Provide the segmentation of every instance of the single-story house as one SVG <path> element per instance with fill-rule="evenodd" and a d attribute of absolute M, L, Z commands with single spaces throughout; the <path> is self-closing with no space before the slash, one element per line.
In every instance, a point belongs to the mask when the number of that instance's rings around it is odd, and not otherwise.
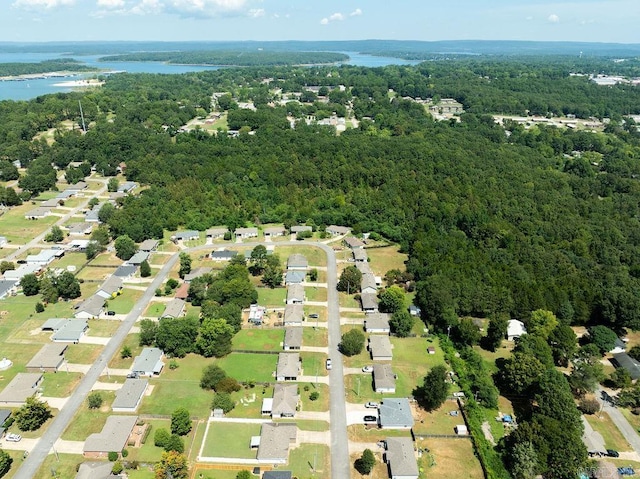
<path fill-rule="evenodd" d="M 411 316 L 420 316 L 421 314 L 421 308 L 413 304 L 409 306 L 409 312 Z"/>
<path fill-rule="evenodd" d="M 190 287 L 189 283 L 182 283 L 175 291 L 174 297 L 178 299 L 185 300 L 188 298 L 188 294 L 189 288 Z"/>
<path fill-rule="evenodd" d="M 200 267 L 193 270 L 189 273 L 185 275 L 183 279 L 185 283 L 189 283 L 190 282 L 194 279 L 209 273 L 212 271 L 212 267 Z"/>
<path fill-rule="evenodd" d="M 613 354 L 612 362 L 616 368 L 621 367 L 625 369 L 629 374 L 634 381 L 640 378 L 640 363 L 625 352 Z"/>
<path fill-rule="evenodd" d="M 212 251 L 210 255 L 210 258 L 215 261 L 229 261 L 235 257 L 238 253 L 237 251 L 223 250 L 220 250 L 216 251 Z"/>
<path fill-rule="evenodd" d="M 264 415 L 269 415 L 273 418 L 295 417 L 297 410 L 300 397 L 298 393 L 298 386 L 294 384 L 276 384 L 274 387 L 273 398 L 264 398 L 261 409 L 261 413 Z"/>
<path fill-rule="evenodd" d="M 185 300 L 175 297 L 167 303 L 164 311 L 162 314 L 161 318 L 178 318 L 183 316 L 185 312 L 186 305 Z"/>
<path fill-rule="evenodd" d="M 171 237 L 176 241 L 186 241 L 199 239 L 200 235 L 199 231 L 193 230 L 188 230 L 184 231 L 177 232 Z"/>
<path fill-rule="evenodd" d="M 135 274 L 137 270 L 137 266 L 129 264 L 123 264 L 118 267 L 112 275 L 124 279 L 131 277 Z"/>
<path fill-rule="evenodd" d="M 609 351 L 609 353 L 614 354 L 616 354 L 621 353 L 626 351 L 627 345 L 622 339 L 618 337 L 616 340 L 614 344 L 614 348 L 613 349 Z"/>
<path fill-rule="evenodd" d="M 100 221 L 99 216 L 99 212 L 102 207 L 105 203 L 106 202 L 103 202 L 97 205 L 96 205 L 91 209 L 85 212 L 85 222 L 95 223 L 99 223 Z"/>
<path fill-rule="evenodd" d="M 71 241 L 67 244 L 68 250 L 68 251 L 77 252 L 84 252 L 88 246 L 91 241 L 88 239 L 76 239 Z"/>
<path fill-rule="evenodd" d="M 71 193 L 76 194 L 84 190 L 88 187 L 88 184 L 84 181 L 80 181 L 76 183 L 68 186 L 65 190 L 66 191 L 73 192 Z"/>
<path fill-rule="evenodd" d="M 266 308 L 257 304 L 251 304 L 250 306 L 249 313 L 248 322 L 255 325 L 263 325 L 263 318 L 266 311 Z"/>
<path fill-rule="evenodd" d="M 378 289 L 376 279 L 374 273 L 366 273 L 362 275 L 361 284 L 361 294 L 376 294 Z"/>
<path fill-rule="evenodd" d="M 110 299 L 115 297 L 121 292 L 123 284 L 123 280 L 119 277 L 112 275 L 102 284 L 96 293 L 96 295 L 101 297 L 105 299 Z"/>
<path fill-rule="evenodd" d="M 142 251 L 150 253 L 156 250 L 159 244 L 159 241 L 155 239 L 147 239 L 141 243 L 139 247 L 139 251 Z"/>
<path fill-rule="evenodd" d="M 82 222 L 72 224 L 67 227 L 69 235 L 76 236 L 83 236 L 91 234 L 94 227 L 94 223 Z"/>
<path fill-rule="evenodd" d="M 304 282 L 306 277 L 306 271 L 288 270 L 285 275 L 285 285 L 296 284 L 300 284 Z"/>
<path fill-rule="evenodd" d="M 77 344 L 88 329 L 88 324 L 86 319 L 66 319 L 57 326 L 51 338 L 53 342 L 73 343 Z M 45 325 L 49 322 L 48 320 Z"/>
<path fill-rule="evenodd" d="M 373 360 L 390 361 L 392 360 L 392 346 L 388 336 L 384 335 L 375 335 L 369 337 L 368 342 L 368 348 L 370 352 L 371 356 Z"/>
<path fill-rule="evenodd" d="M 346 246 L 353 250 L 355 249 L 359 249 L 364 248 L 364 242 L 361 240 L 357 238 L 353 237 L 345 237 L 343 241 Z"/>
<path fill-rule="evenodd" d="M 121 475 L 113 475 L 111 472 L 113 468 L 113 463 L 109 462 L 101 461 L 99 462 L 84 462 L 80 464 L 78 471 L 74 479 L 122 479 L 126 476 Z"/>
<path fill-rule="evenodd" d="M 369 274 L 373 274 L 369 262 L 356 262 L 355 264 L 356 268 L 360 271 L 362 275 Z"/>
<path fill-rule="evenodd" d="M 286 230 L 283 225 L 278 227 L 269 227 L 264 229 L 264 236 L 270 238 L 282 236 L 286 235 Z"/>
<path fill-rule="evenodd" d="M 303 232 L 312 232 L 313 230 L 312 226 L 302 225 L 293 225 L 290 230 L 292 234 L 295 234 Z"/>
<path fill-rule="evenodd" d="M 120 415 L 116 416 L 109 416 L 101 432 L 92 434 L 87 437 L 83 449 L 83 453 L 84 457 L 97 458 L 103 458 L 108 456 L 108 453 L 113 451 L 119 453 L 126 447 L 128 440 L 132 433 L 138 419 L 138 416 L 129 416 Z"/>
<path fill-rule="evenodd" d="M 26 400 L 26 399 L 36 394 L 43 377 L 43 373 L 18 373 L 4 389 L 0 393 L 0 405 L 5 406 L 21 406 Z"/>
<path fill-rule="evenodd" d="M 284 311 L 284 326 L 301 326 L 304 319 L 304 312 L 302 304 L 287 304 Z"/>
<path fill-rule="evenodd" d="M 127 261 L 128 264 L 136 265 L 140 265 L 142 262 L 147 261 L 150 255 L 149 252 L 142 251 L 138 251 L 128 260 Z"/>
<path fill-rule="evenodd" d="M 255 227 L 251 227 L 249 228 L 239 228 L 235 230 L 234 234 L 237 239 L 244 239 L 258 237 L 258 229 Z"/>
<path fill-rule="evenodd" d="M 98 318 L 103 312 L 105 299 L 97 294 L 90 297 L 78 305 L 74 314 L 74 317 L 78 319 L 87 319 Z"/>
<path fill-rule="evenodd" d="M 126 181 L 118 185 L 117 192 L 122 193 L 129 193 L 138 186 L 136 182 L 128 181 Z"/>
<path fill-rule="evenodd" d="M 395 393 L 396 387 L 396 376 L 393 372 L 391 364 L 373 364 L 373 375 L 374 391 L 377 393 Z"/>
<path fill-rule="evenodd" d="M 21 280 L 25 275 L 30 274 L 36 274 L 42 269 L 42 265 L 36 264 L 21 264 L 14 270 L 7 270 L 3 275 L 4 279 L 17 282 Z"/>
<path fill-rule="evenodd" d="M 18 283 L 16 280 L 9 280 L 5 279 L 0 281 L 0 300 L 17 291 L 17 287 Z"/>
<path fill-rule="evenodd" d="M 368 313 L 365 317 L 364 324 L 364 328 L 367 333 L 375 333 L 390 334 L 390 328 L 389 321 L 390 315 L 386 313 Z"/>
<path fill-rule="evenodd" d="M 378 307 L 379 303 L 378 298 L 376 294 L 366 293 L 362 293 L 360 296 L 362 308 L 363 312 L 378 312 Z"/>
<path fill-rule="evenodd" d="M 286 304 L 303 304 L 305 299 L 304 288 L 301 284 L 295 283 L 288 285 L 287 292 Z"/>
<path fill-rule="evenodd" d="M 385 461 L 388 466 L 390 479 L 418 479 L 419 475 L 419 470 L 416 457 L 414 444 L 412 439 L 407 437 L 390 437 L 385 440 L 386 449 L 385 456 Z"/>
<path fill-rule="evenodd" d="M 292 479 L 292 471 L 273 470 L 271 471 L 265 471 L 262 477 L 262 479 Z"/>
<path fill-rule="evenodd" d="M 351 230 L 347 227 L 334 225 L 327 226 L 325 231 L 333 236 L 337 236 L 349 234 Z"/>
<path fill-rule="evenodd" d="M 140 355 L 135 358 L 131 369 L 132 373 L 136 373 L 141 376 L 146 376 L 151 377 L 159 375 L 163 368 L 164 364 L 162 360 L 164 354 L 163 351 L 158 348 L 152 347 L 146 347 L 141 351 Z"/>
<path fill-rule="evenodd" d="M 308 268 L 308 260 L 304 255 L 300 254 L 293 254 L 288 257 L 287 264 L 287 269 L 290 271 L 296 270 L 301 271 L 306 271 Z"/>
<path fill-rule="evenodd" d="M 288 381 L 286 380 L 296 381 L 301 371 L 301 362 L 299 353 L 279 353 L 276 374 L 276 381 Z"/>
<path fill-rule="evenodd" d="M 65 359 L 64 354 L 68 346 L 67 344 L 59 343 L 49 343 L 44 345 L 34 357 L 27 363 L 26 368 L 28 372 L 56 372 L 64 362 Z"/>
<path fill-rule="evenodd" d="M 229 231 L 228 228 L 212 228 L 207 230 L 206 231 L 206 236 L 207 238 L 216 239 L 223 239 L 225 235 Z"/>
<path fill-rule="evenodd" d="M 408 398 L 385 398 L 379 407 L 379 423 L 381 428 L 386 429 L 410 429 L 414 426 L 414 421 Z"/>
<path fill-rule="evenodd" d="M 46 217 L 50 215 L 51 213 L 51 208 L 47 207 L 36 207 L 25 214 L 25 219 L 38 219 Z"/>
<path fill-rule="evenodd" d="M 257 455 L 257 460 L 262 463 L 283 464 L 288 463 L 289 450 L 290 446 L 296 443 L 297 435 L 297 426 L 292 423 L 262 423 L 261 432 Z"/>
<path fill-rule="evenodd" d="M 283 348 L 285 351 L 292 350 L 300 350 L 302 346 L 303 338 L 303 327 L 286 327 L 285 332 L 283 344 Z"/>
<path fill-rule="evenodd" d="M 127 378 L 121 388 L 116 392 L 116 396 L 111 408 L 115 412 L 135 412 L 137 409 L 143 397 L 149 383 L 147 379 L 141 379 Z"/>
<path fill-rule="evenodd" d="M 524 323 L 521 321 L 512 319 L 508 321 L 507 332 L 507 339 L 512 341 L 527 333 Z"/>
<path fill-rule="evenodd" d="M 352 251 L 353 255 L 353 258 L 356 263 L 361 263 L 368 262 L 368 256 L 367 251 L 361 248 L 357 248 Z"/>
<path fill-rule="evenodd" d="M 28 255 L 26 259 L 27 264 L 34 264 L 42 266 L 45 266 L 49 264 L 55 259 L 64 256 L 64 249 L 46 249 L 41 251 L 37 254 L 33 255 Z"/>

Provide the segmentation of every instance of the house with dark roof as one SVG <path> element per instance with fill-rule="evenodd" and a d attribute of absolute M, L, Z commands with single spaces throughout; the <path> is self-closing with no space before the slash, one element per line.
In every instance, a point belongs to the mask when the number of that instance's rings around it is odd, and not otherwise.
<path fill-rule="evenodd" d="M 4 426 L 5 423 L 12 413 L 12 410 L 8 409 L 0 409 L 0 438 L 2 438 L 3 437 L 6 430 Z"/>
<path fill-rule="evenodd" d="M 238 253 L 237 251 L 225 250 L 217 250 L 211 252 L 210 257 L 213 261 L 229 261 L 235 257 Z"/>
<path fill-rule="evenodd" d="M 49 216 L 51 213 L 51 208 L 49 207 L 36 207 L 25 214 L 25 219 L 29 219 L 34 220 L 43 218 Z"/>
<path fill-rule="evenodd" d="M 5 279 L 0 281 L 0 300 L 17 291 L 17 286 L 18 282 L 15 280 L 9 280 Z"/>
<path fill-rule="evenodd" d="M 379 303 L 378 298 L 376 294 L 366 293 L 361 293 L 360 297 L 362 309 L 365 312 L 378 312 L 378 307 Z"/>
<path fill-rule="evenodd" d="M 106 458 L 111 451 L 119 453 L 126 448 L 128 440 L 132 433 L 138 419 L 138 416 L 112 416 L 108 417 L 106 422 L 101 432 L 89 435 L 86 440 L 83 449 L 83 453 L 84 457 L 95 458 Z"/>
<path fill-rule="evenodd" d="M 86 300 L 80 303 L 76 308 L 74 315 L 75 318 L 80 319 L 86 319 L 99 318 L 104 310 L 104 305 L 105 299 L 97 294 L 90 297 Z"/>
<path fill-rule="evenodd" d="M 374 335 L 369 337 L 368 342 L 368 348 L 370 352 L 371 356 L 373 360 L 388 361 L 392 361 L 392 345 L 390 341 L 388 336 L 384 335 Z"/>
<path fill-rule="evenodd" d="M 28 398 L 34 395 L 38 392 L 38 387 L 42 381 L 43 377 L 43 373 L 18 373 L 0 393 L 0 405 L 3 406 L 17 407 L 23 405 L 27 398 Z"/>
<path fill-rule="evenodd" d="M 137 266 L 129 264 L 123 264 L 118 267 L 112 275 L 122 279 L 126 279 L 133 276 L 137 270 Z"/>
<path fill-rule="evenodd" d="M 373 375 L 374 391 L 377 393 L 388 393 L 393 394 L 396 390 L 396 376 L 393 372 L 391 364 L 373 364 Z"/>
<path fill-rule="evenodd" d="M 379 406 L 379 423 L 381 428 L 386 429 L 410 429 L 414 426 L 414 421 L 408 398 L 385 398 Z"/>
<path fill-rule="evenodd" d="M 626 351 L 627 345 L 621 338 L 617 337 L 612 350 L 608 351 L 610 352 L 608 353 L 615 354 L 621 353 Z"/>
<path fill-rule="evenodd" d="M 139 251 L 142 251 L 150 253 L 156 250 L 159 244 L 159 241 L 155 239 L 147 239 L 142 242 L 139 247 Z"/>
<path fill-rule="evenodd" d="M 95 294 L 105 299 L 110 299 L 115 297 L 121 292 L 123 284 L 123 280 L 119 277 L 111 275 L 102 285 Z"/>
<path fill-rule="evenodd" d="M 184 241 L 195 240 L 199 239 L 200 235 L 199 231 L 193 230 L 187 230 L 185 231 L 180 231 L 175 233 L 172 237 L 175 241 Z"/>
<path fill-rule="evenodd" d="M 271 471 L 265 471 L 262 477 L 262 479 L 292 479 L 292 471 L 273 470 Z"/>
<path fill-rule="evenodd" d="M 67 227 L 69 235 L 74 236 L 83 236 L 91 234 L 94 227 L 94 223 L 82 222 L 72 224 Z"/>
<path fill-rule="evenodd" d="M 298 386 L 295 384 L 275 384 L 274 389 L 273 398 L 264 398 L 261 409 L 261 413 L 264 415 L 269 415 L 273 418 L 288 418 L 295 417 L 300 399 L 298 392 Z"/>
<path fill-rule="evenodd" d="M 293 270 L 302 271 L 306 271 L 309 267 L 307 258 L 301 254 L 293 254 L 288 257 L 287 264 L 287 269 L 293 271 Z"/>
<path fill-rule="evenodd" d="M 59 343 L 49 343 L 44 345 L 34 357 L 27 363 L 26 368 L 28 372 L 56 372 L 64 362 L 65 359 L 64 354 L 69 344 Z"/>
<path fill-rule="evenodd" d="M 113 468 L 113 463 L 102 461 L 97 462 L 84 462 L 79 465 L 78 471 L 74 479 L 123 479 L 126 477 L 121 474 L 114 476 L 111 472 Z"/>
<path fill-rule="evenodd" d="M 158 348 L 152 347 L 146 347 L 141 351 L 140 355 L 135 358 L 131 369 L 132 373 L 136 373 L 141 376 L 146 376 L 151 377 L 159 375 L 163 368 L 164 364 L 162 361 L 164 355 L 163 351 Z"/>
<path fill-rule="evenodd" d="M 287 304 L 284 311 L 284 326 L 302 326 L 304 318 L 304 312 L 302 304 Z"/>
<path fill-rule="evenodd" d="M 127 412 L 131 413 L 136 411 L 141 402 L 149 383 L 148 379 L 127 378 L 121 388 L 116 392 L 116 396 L 111 408 L 115 412 Z"/>
<path fill-rule="evenodd" d="M 389 323 L 390 315 L 386 313 L 368 313 L 365 317 L 364 324 L 364 328 L 367 333 L 373 333 L 390 334 L 390 327 Z"/>
<path fill-rule="evenodd" d="M 276 371 L 276 381 L 296 381 L 301 371 L 301 361 L 299 353 L 279 353 Z"/>
<path fill-rule="evenodd" d="M 624 368 L 628 372 L 631 377 L 633 381 L 635 381 L 640 378 L 640 363 L 625 352 L 613 354 L 612 363 L 617 368 Z"/>
<path fill-rule="evenodd" d="M 166 305 L 165 309 L 161 317 L 164 318 L 179 318 L 183 316 L 185 312 L 186 304 L 185 300 L 175 297 L 169 301 Z"/>
<path fill-rule="evenodd" d="M 262 424 L 257 456 L 257 460 L 262 463 L 281 464 L 285 464 L 288 462 L 289 450 L 292 445 L 296 443 L 297 437 L 297 426 L 293 423 L 264 423 Z"/>
<path fill-rule="evenodd" d="M 304 287 L 300 284 L 290 284 L 287 288 L 287 293 L 286 304 L 290 305 L 297 304 L 303 304 L 305 298 L 304 291 Z"/>
<path fill-rule="evenodd" d="M 385 461 L 388 466 L 390 479 L 418 479 L 419 475 L 419 470 L 413 440 L 408 437 L 390 437 L 385 440 L 386 449 L 385 456 Z"/>
<path fill-rule="evenodd" d="M 287 270 L 285 277 L 285 284 L 287 285 L 296 284 L 300 284 L 304 282 L 306 277 L 306 271 Z"/>
<path fill-rule="evenodd" d="M 234 233 L 235 238 L 238 239 L 245 239 L 258 237 L 258 229 L 255 227 L 251 227 L 249 228 L 237 228 Z"/>
<path fill-rule="evenodd" d="M 302 346 L 303 338 L 303 327 L 285 327 L 285 332 L 283 344 L 283 348 L 285 351 L 292 350 L 300 350 Z"/>

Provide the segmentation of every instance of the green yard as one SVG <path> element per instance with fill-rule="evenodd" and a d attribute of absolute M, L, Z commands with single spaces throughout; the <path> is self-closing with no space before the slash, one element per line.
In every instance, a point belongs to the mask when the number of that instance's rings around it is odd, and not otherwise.
<path fill-rule="evenodd" d="M 311 286 L 305 286 L 304 290 L 307 301 L 316 302 L 327 302 L 327 288 Z"/>
<path fill-rule="evenodd" d="M 125 288 L 120 295 L 115 298 L 108 301 L 108 309 L 114 311 L 118 314 L 128 314 L 132 310 L 135 303 L 139 300 L 143 293 L 143 291 L 130 289 Z"/>
<path fill-rule="evenodd" d="M 109 363 L 109 367 L 115 369 L 127 369 L 132 366 L 133 358 L 140 354 L 143 348 L 143 347 L 139 345 L 139 333 L 132 333 L 127 335 L 123 344 L 119 350 L 114 355 Z M 131 352 L 131 357 L 127 358 L 121 358 L 121 352 L 124 346 L 128 346 Z"/>
<path fill-rule="evenodd" d="M 273 289 L 265 287 L 257 287 L 258 295 L 258 304 L 259 304 L 268 308 L 284 308 L 286 299 L 287 292 L 286 288 L 282 287 Z"/>
<path fill-rule="evenodd" d="M 310 376 L 326 376 L 328 373 L 325 366 L 326 355 L 321 353 L 301 352 L 303 375 Z"/>
<path fill-rule="evenodd" d="M 154 388 L 151 395 L 143 399 L 139 409 L 139 414 L 149 414 L 170 416 L 174 410 L 180 407 L 184 407 L 189 410 L 192 417 L 197 417 L 201 418 L 208 417 L 210 413 L 210 407 L 213 396 L 212 392 L 201 389 L 199 385 L 199 380 L 172 380 L 164 378 L 155 378 L 150 381 Z"/>
<path fill-rule="evenodd" d="M 80 268 L 87 263 L 86 256 L 84 253 L 71 253 L 67 252 L 63 257 L 55 261 L 52 266 L 56 268 L 63 268 L 65 269 L 69 266 L 74 266 L 76 271 L 80 269 Z"/>
<path fill-rule="evenodd" d="M 274 382 L 274 373 L 276 368 L 278 357 L 276 354 L 257 354 L 231 353 L 231 354 L 216 361 L 217 364 L 226 371 L 227 375 L 232 377 L 239 381 Z"/>
<path fill-rule="evenodd" d="M 91 344 L 70 344 L 65 353 L 65 357 L 68 362 L 74 364 L 92 364 L 96 360 L 103 348 L 103 346 Z"/>
<path fill-rule="evenodd" d="M 602 436 L 604 440 L 606 448 L 621 451 L 631 451 L 632 449 L 628 442 L 624 438 L 605 410 L 596 415 L 586 415 L 584 416 L 595 431 L 599 432 Z"/>
<path fill-rule="evenodd" d="M 144 315 L 146 317 L 159 318 L 164 312 L 166 308 L 166 304 L 159 302 L 151 302 L 148 307 Z"/>
<path fill-rule="evenodd" d="M 326 328 L 321 328 L 303 327 L 303 346 L 322 347 L 327 347 L 328 343 L 328 332 Z M 311 322 L 315 320 L 310 319 L 307 319 L 307 321 Z"/>
<path fill-rule="evenodd" d="M 93 282 L 94 286 L 93 292 L 94 290 L 95 292 L 102 282 L 110 277 L 115 271 L 117 267 L 96 267 L 91 264 L 88 264 L 80 270 L 77 274 L 77 278 L 81 280 Z"/>
<path fill-rule="evenodd" d="M 389 270 L 396 269 L 402 271 L 406 271 L 405 263 L 408 257 L 407 255 L 399 252 L 399 247 L 395 245 L 379 248 L 366 248 L 367 255 L 370 259 L 370 267 L 375 274 L 379 276 L 384 276 Z"/>
<path fill-rule="evenodd" d="M 95 257 L 90 263 L 90 265 L 95 266 L 111 266 L 116 267 L 120 266 L 123 262 L 123 261 L 114 255 L 116 253 L 104 252 Z"/>
<path fill-rule="evenodd" d="M 236 407 L 226 415 L 229 417 L 246 418 L 252 418 L 254 419 L 262 417 L 261 412 L 262 400 L 265 398 L 273 398 L 273 386 L 268 386 L 264 387 L 259 385 L 252 388 L 242 389 L 240 391 L 233 393 L 232 397 L 236 403 Z"/>
<path fill-rule="evenodd" d="M 255 459 L 257 450 L 250 448 L 250 444 L 251 436 L 260 436 L 261 425 L 257 423 L 228 423 L 215 422 L 210 423 L 208 433 L 205 439 L 202 455 L 208 457 L 223 457 Z"/>
<path fill-rule="evenodd" d="M 72 478 L 76 476 L 78 465 L 86 460 L 81 455 L 61 454 L 49 454 L 45 459 L 35 477 L 40 478 Z M 17 468 L 14 462 L 12 470 Z"/>
<path fill-rule="evenodd" d="M 295 477 L 306 478 L 315 478 L 330 477 L 330 452 L 329 447 L 318 444 L 303 444 L 292 450 L 289 455 L 289 466 Z"/>
<path fill-rule="evenodd" d="M 329 389 L 328 385 L 321 383 L 302 383 L 299 387 L 299 391 L 301 402 L 301 408 L 303 411 L 322 412 L 329 410 Z M 318 399 L 314 401 L 309 400 L 310 393 L 317 391 L 320 395 Z M 309 390 L 304 390 L 306 386 Z"/>
<path fill-rule="evenodd" d="M 105 337 L 112 337 L 114 333 L 118 330 L 122 323 L 116 320 L 100 319 L 92 319 L 88 321 L 89 329 L 88 333 L 90 336 Z"/>
<path fill-rule="evenodd" d="M 419 440 L 418 447 L 425 447 L 429 449 L 429 453 L 423 455 L 419 462 L 419 466 L 422 471 L 419 479 L 441 477 L 453 477 L 463 479 L 482 479 L 484 476 L 478 459 L 475 457 L 471 440 L 457 439 L 444 440 L 436 439 Z"/>
<path fill-rule="evenodd" d="M 284 266 L 286 267 L 286 261 L 291 254 L 301 254 L 305 256 L 308 262 L 310 268 L 315 267 L 326 267 L 327 265 L 326 254 L 319 248 L 312 246 L 277 246 L 274 251 L 279 254 Z"/>
<path fill-rule="evenodd" d="M 96 409 L 92 410 L 88 409 L 86 401 L 76 413 L 74 417 L 62 435 L 63 440 L 83 441 L 91 434 L 100 432 L 106 422 L 108 416 L 112 414 L 110 407 L 115 397 L 115 392 L 111 391 L 98 391 L 103 399 L 103 404 L 100 409 Z"/>
<path fill-rule="evenodd" d="M 62 398 L 70 396 L 70 395 L 82 378 L 84 376 L 79 373 L 69 373 L 60 371 L 56 373 L 50 372 L 44 373 L 44 378 L 41 386 L 43 390 L 42 395 L 46 397 L 55 397 Z"/>
<path fill-rule="evenodd" d="M 39 205 L 26 202 L 22 205 L 13 207 L 0 216 L 0 230 L 10 243 L 21 245 L 26 243 L 33 238 L 44 232 L 61 218 L 52 215 L 35 220 L 29 220 L 25 219 L 24 215 Z"/>
<path fill-rule="evenodd" d="M 283 349 L 281 345 L 284 337 L 284 329 L 280 328 L 274 329 L 267 329 L 254 328 L 250 329 L 242 329 L 233 337 L 233 350 L 267 351 L 268 350 L 275 351 Z"/>
<path fill-rule="evenodd" d="M 356 308 L 361 309 L 361 303 L 357 300 L 355 298 L 353 294 L 349 295 L 343 292 L 338 292 L 339 300 L 339 304 L 341 308 Z"/>

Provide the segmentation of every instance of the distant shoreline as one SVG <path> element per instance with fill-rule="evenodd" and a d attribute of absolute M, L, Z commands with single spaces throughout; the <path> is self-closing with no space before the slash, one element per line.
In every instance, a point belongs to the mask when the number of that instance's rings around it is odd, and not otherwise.
<path fill-rule="evenodd" d="M 0 77 L 0 81 L 21 81 L 38 80 L 45 79 L 62 78 L 66 78 L 75 77 L 83 74 L 92 73 L 84 71 L 82 72 L 66 71 L 58 71 L 54 72 L 47 72 L 16 75 Z"/>
<path fill-rule="evenodd" d="M 85 79 L 81 80 L 71 80 L 53 84 L 54 87 L 91 87 L 100 86 L 104 85 L 104 81 L 96 80 L 98 79 Z"/>

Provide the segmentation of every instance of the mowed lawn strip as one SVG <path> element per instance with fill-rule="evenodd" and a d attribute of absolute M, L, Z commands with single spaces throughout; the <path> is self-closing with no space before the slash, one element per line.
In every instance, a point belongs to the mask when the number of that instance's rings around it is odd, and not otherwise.
<path fill-rule="evenodd" d="M 218 457 L 241 458 L 254 459 L 257 453 L 257 449 L 251 449 L 250 444 L 251 436 L 260 436 L 261 424 L 257 423 L 232 423 L 210 422 L 208 433 L 205 439 L 202 455 L 206 457 Z"/>
<path fill-rule="evenodd" d="M 607 448 L 619 451 L 629 451 L 633 449 L 622 435 L 616 425 L 612 421 L 609 415 L 604 410 L 597 415 L 585 415 L 585 417 L 594 430 L 601 434 Z"/>
<path fill-rule="evenodd" d="M 418 442 L 418 447 L 425 447 L 429 449 L 430 453 L 424 453 L 419 460 L 419 467 L 425 471 L 425 477 L 446 477 L 472 479 L 483 479 L 483 474 L 481 466 L 477 458 L 475 457 L 471 440 L 455 439 L 427 439 Z"/>
<path fill-rule="evenodd" d="M 243 329 L 236 334 L 233 339 L 233 350 L 264 351 L 273 351 L 280 350 L 284 335 L 284 329 L 280 328 L 276 329 Z"/>
<path fill-rule="evenodd" d="M 216 361 L 216 363 L 225 371 L 227 375 L 232 377 L 239 381 L 272 382 L 275 380 L 274 373 L 276 369 L 278 358 L 277 354 L 232 353 L 227 356 Z"/>
<path fill-rule="evenodd" d="M 184 407 L 189 411 L 192 417 L 204 418 L 209 416 L 211 403 L 213 398 L 213 392 L 200 389 L 199 381 L 187 380 L 170 380 L 159 378 L 149 381 L 154 387 L 152 394 L 144 397 L 139 408 L 139 414 L 151 414 L 165 416 L 170 416 L 177 407 Z"/>

